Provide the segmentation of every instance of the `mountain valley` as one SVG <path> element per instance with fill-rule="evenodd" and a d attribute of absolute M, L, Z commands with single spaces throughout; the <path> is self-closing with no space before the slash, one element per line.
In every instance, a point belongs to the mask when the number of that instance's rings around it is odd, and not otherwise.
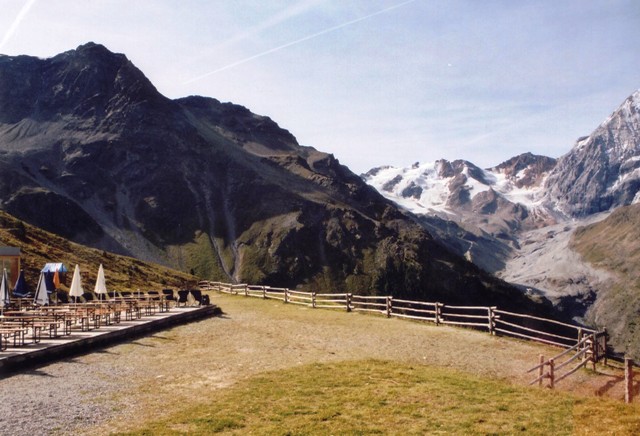
<path fill-rule="evenodd" d="M 617 317 L 604 308 L 616 306 L 615 312 L 622 311 L 625 319 L 635 319 L 634 304 L 623 310 L 621 292 L 614 290 L 623 287 L 628 299 L 640 292 L 636 280 L 627 276 L 628 264 L 622 269 L 614 262 L 594 261 L 592 252 L 599 243 L 621 258 L 631 258 L 638 245 L 631 242 L 612 248 L 608 239 L 619 231 L 619 220 L 613 219 L 620 207 L 636 204 L 640 199 L 640 91 L 636 91 L 589 135 L 578 139 L 572 149 L 559 159 L 523 154 L 492 168 L 482 169 L 467 161 L 416 163 L 407 168 L 380 167 L 363 174 L 363 178 L 385 196 L 418 216 L 425 227 L 451 249 L 484 269 L 517 286 L 529 295 L 539 295 L 549 299 L 559 309 L 578 320 L 602 327 L 607 326 L 618 347 L 638 341 L 633 322 L 603 322 Z M 608 230 L 598 232 L 592 246 L 587 247 L 575 242 L 585 232 L 584 227 L 599 226 Z M 623 214 L 632 214 L 633 208 Z"/>
<path fill-rule="evenodd" d="M 162 96 L 145 76 L 122 54 L 113 53 L 100 44 L 89 43 L 45 60 L 27 56 L 0 56 L 0 208 L 24 221 L 83 244 L 169 266 L 208 279 L 327 291 L 354 291 L 456 303 L 493 305 L 549 314 L 553 310 L 548 302 L 532 299 L 451 251 L 420 225 L 415 216 L 401 210 L 329 154 L 298 144 L 294 136 L 267 117 L 258 115 L 241 106 L 195 95 L 175 100 Z"/>

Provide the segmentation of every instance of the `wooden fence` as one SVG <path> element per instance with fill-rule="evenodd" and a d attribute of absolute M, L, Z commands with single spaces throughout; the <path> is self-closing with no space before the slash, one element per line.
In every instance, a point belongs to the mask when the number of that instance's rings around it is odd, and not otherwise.
<path fill-rule="evenodd" d="M 545 361 L 544 355 L 540 355 L 540 363 L 528 370 L 529 373 L 538 370 L 538 377 L 531 381 L 530 385 L 537 383 L 541 387 L 544 379 L 548 379 L 548 387 L 553 389 L 555 384 L 591 363 L 594 368 L 599 359 L 598 348 L 598 336 L 604 337 L 605 335 L 601 333 L 593 333 L 587 335 L 576 344 L 557 355 Z"/>
<path fill-rule="evenodd" d="M 346 293 L 327 293 L 305 292 L 267 286 L 201 281 L 199 285 L 200 289 L 258 298 L 279 300 L 288 303 L 314 308 L 335 309 L 358 312 L 367 312 L 392 317 L 433 322 L 436 326 L 441 324 L 466 327 L 488 331 L 491 335 L 504 335 L 564 348 L 562 352 L 549 359 L 540 356 L 538 365 L 531 368 L 528 372 L 536 372 L 536 378 L 529 383 L 542 386 L 545 379 L 549 388 L 590 364 L 595 368 L 595 364 L 603 360 L 607 364 L 607 337 L 606 330 L 598 331 L 580 326 L 525 314 L 501 310 L 494 306 L 461 306 L 447 305 L 437 302 L 410 301 L 389 296 L 369 296 Z M 625 358 L 625 401 L 631 402 L 633 397 L 633 361 Z"/>
<path fill-rule="evenodd" d="M 500 310 L 496 307 L 446 305 L 438 302 L 425 302 L 400 299 L 389 296 L 369 296 L 346 293 L 337 294 L 295 291 L 284 288 L 242 284 L 230 284 L 218 282 L 203 281 L 199 283 L 201 289 L 268 299 L 274 299 L 289 303 L 315 308 L 338 309 L 349 311 L 375 313 L 390 317 L 419 320 L 441 324 L 466 327 L 485 330 L 494 335 L 499 334 L 535 341 L 565 348 L 574 348 L 588 337 L 594 335 L 596 331 L 588 328 L 530 315 Z M 594 352 L 598 360 L 606 354 L 606 334 L 598 334 L 598 340 L 594 346 Z"/>

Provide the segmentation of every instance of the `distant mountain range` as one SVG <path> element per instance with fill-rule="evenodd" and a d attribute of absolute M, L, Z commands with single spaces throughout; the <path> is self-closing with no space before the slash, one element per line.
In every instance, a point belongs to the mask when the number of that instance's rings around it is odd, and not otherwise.
<path fill-rule="evenodd" d="M 417 215 L 425 228 L 453 251 L 529 293 L 544 295 L 566 312 L 604 326 L 605 322 L 620 319 L 637 321 L 634 312 L 640 288 L 636 280 L 627 281 L 629 265 L 616 269 L 622 263 L 604 262 L 591 256 L 589 246 L 573 242 L 576 229 L 605 218 L 617 208 L 640 203 L 640 91 L 636 91 L 589 135 L 578 139 L 573 148 L 558 160 L 526 153 L 484 170 L 465 160 L 418 163 L 406 168 L 380 167 L 363 174 L 363 178 L 389 199 Z M 618 321 L 610 323 L 614 342 L 640 344 L 640 333 Z M 601 244 L 612 250 L 607 236 L 617 234 L 618 219 L 601 226 L 592 247 Z M 624 258 L 633 258 L 639 242 L 628 240 L 618 248 Z M 621 302 L 625 299 L 619 295 L 626 295 L 628 307 Z M 624 293 L 615 290 L 626 288 Z M 615 306 L 614 313 L 607 312 Z"/>
<path fill-rule="evenodd" d="M 500 215 L 507 209 L 522 207 L 528 212 L 525 217 L 519 209 L 505 218 L 521 217 L 509 226 L 511 230 L 521 230 L 547 223 L 546 219 L 530 214 L 538 212 L 553 219 L 582 217 L 640 201 L 640 89 L 634 93 L 590 135 L 579 139 L 571 151 L 558 160 L 528 153 L 512 158 L 493 168 L 481 169 L 472 163 L 464 160 L 449 161 L 443 160 L 424 164 L 416 163 L 408 168 L 378 167 L 363 175 L 364 179 L 389 198 L 415 213 L 438 214 L 461 221 L 467 221 L 477 215 L 489 216 Z"/>
<path fill-rule="evenodd" d="M 556 164 L 555 159 L 524 153 L 493 168 L 484 170 L 467 161 L 459 160 L 451 162 L 444 160 L 423 164 L 417 163 L 408 168 L 379 167 L 363 175 L 364 179 L 388 198 L 419 216 L 432 218 L 423 222 L 434 234 L 440 234 L 443 242 L 450 244 L 459 239 L 457 252 L 491 272 L 496 272 L 503 268 L 505 259 L 509 257 L 513 246 L 517 246 L 516 232 L 535 228 L 555 222 L 553 214 L 543 206 L 544 196 L 544 181 Z M 456 222 L 457 226 L 447 223 L 442 230 L 443 223 L 448 221 Z M 435 223 L 433 216 L 440 219 Z"/>
<path fill-rule="evenodd" d="M 640 201 L 640 91 L 636 91 L 590 135 L 579 139 L 571 151 L 558 160 L 528 153 L 510 159 L 492 168 L 482 169 L 470 162 L 462 160 L 452 161 L 440 160 L 433 163 L 417 163 L 407 168 L 380 167 L 371 170 L 361 177 L 389 199 L 417 215 L 431 219 L 424 224 L 434 226 L 434 217 L 455 222 L 459 227 L 447 223 L 449 230 L 432 231 L 450 244 L 457 239 L 457 251 L 491 272 L 497 272 L 504 269 L 506 260 L 520 247 L 522 235 L 529 231 L 564 222 L 587 219 L 591 216 Z M 501 246 L 502 250 L 495 251 L 496 244 Z M 478 241 L 479 236 L 485 239 Z"/>
<path fill-rule="evenodd" d="M 267 117 L 254 114 L 242 106 L 197 96 L 171 100 L 161 95 L 146 77 L 123 54 L 115 54 L 98 44 L 90 43 L 48 59 L 25 56 L 0 56 L 0 208 L 25 221 L 84 244 L 179 268 L 205 278 L 327 291 L 352 291 L 386 294 L 452 303 L 493 304 L 508 308 L 549 313 L 550 306 L 540 303 L 472 264 L 432 237 L 413 214 L 403 211 L 338 162 L 333 156 L 298 144 L 294 136 Z"/>

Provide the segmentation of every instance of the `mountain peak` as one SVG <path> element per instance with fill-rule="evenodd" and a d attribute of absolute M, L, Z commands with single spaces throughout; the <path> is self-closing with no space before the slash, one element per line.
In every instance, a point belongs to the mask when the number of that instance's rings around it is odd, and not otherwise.
<path fill-rule="evenodd" d="M 635 131 L 640 125 L 640 89 L 637 90 L 627 98 L 625 100 L 598 128 L 611 128 L 613 123 L 615 128 L 629 129 L 630 128 Z"/>
<path fill-rule="evenodd" d="M 546 181 L 548 202 L 561 212 L 571 216 L 583 216 L 605 211 L 618 206 L 630 204 L 636 201 L 640 191 L 640 89 L 631 95 L 601 124 L 589 136 L 580 138 L 569 153 L 560 158 L 556 167 Z"/>
<path fill-rule="evenodd" d="M 529 187 L 534 186 L 539 186 L 542 182 L 544 178 L 553 168 L 556 164 L 556 159 L 545 156 L 537 155 L 527 152 L 514 157 L 506 161 L 491 169 L 493 171 L 501 173 L 515 184 L 517 188 Z"/>
<path fill-rule="evenodd" d="M 89 120 L 92 127 L 99 125 L 108 117 L 117 116 L 122 110 L 129 110 L 136 105 L 145 102 L 157 104 L 164 99 L 143 73 L 132 64 L 125 55 L 111 52 L 103 45 L 91 42 L 50 58 L 42 59 L 26 56 L 8 57 L 0 59 L 0 124 L 9 124 L 41 122 L 72 124 L 76 121 L 86 127 Z"/>
<path fill-rule="evenodd" d="M 44 59 L 45 62 L 49 62 L 54 64 L 63 63 L 68 63 L 75 67 L 87 68 L 90 65 L 95 65 L 97 62 L 103 66 L 110 64 L 114 66 L 121 66 L 130 63 L 129 59 L 124 54 L 112 52 L 104 45 L 92 42 L 89 42 L 78 46 L 76 49 L 69 50 L 48 59 Z"/>

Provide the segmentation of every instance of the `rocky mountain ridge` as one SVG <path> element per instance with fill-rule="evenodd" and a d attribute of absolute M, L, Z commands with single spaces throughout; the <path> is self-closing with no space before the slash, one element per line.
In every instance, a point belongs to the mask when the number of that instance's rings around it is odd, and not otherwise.
<path fill-rule="evenodd" d="M 416 163 L 407 168 L 382 167 L 373 169 L 361 176 L 386 196 L 412 212 L 419 214 L 443 215 L 458 222 L 470 222 L 479 214 L 490 221 L 483 226 L 488 229 L 497 224 L 491 217 L 506 211 L 507 226 L 498 228 L 512 231 L 522 231 L 554 223 L 564 219 L 583 217 L 640 201 L 640 89 L 631 95 L 589 135 L 578 139 L 572 149 L 558 160 L 526 153 L 512 158 L 492 168 L 482 169 L 470 162 L 462 160 L 453 161 L 439 160 L 433 163 Z"/>
<path fill-rule="evenodd" d="M 420 217 L 423 224 L 444 243 L 488 271 L 494 273 L 503 269 L 506 261 L 519 246 L 517 234 L 523 231 L 535 229 L 555 222 L 554 214 L 543 207 L 544 191 L 544 181 L 556 163 L 555 159 L 528 153 L 513 158 L 493 168 L 481 169 L 469 161 L 459 160 L 451 162 L 444 160 L 424 164 L 416 163 L 408 168 L 383 167 L 374 169 L 363 175 L 363 179 L 380 191 L 386 197 Z"/>
<path fill-rule="evenodd" d="M 294 136 L 267 117 L 254 114 L 244 107 L 203 97 L 167 100 L 124 55 L 114 54 L 99 44 L 89 43 L 49 59 L 0 56 L 0 207 L 23 220 L 85 244 L 190 271 L 203 278 L 330 291 L 353 291 L 390 294 L 444 302 L 495 304 L 503 307 L 545 311 L 549 310 L 455 254 L 431 237 L 413 215 L 403 212 L 339 163 L 333 156 L 298 144 Z"/>
<path fill-rule="evenodd" d="M 361 176 L 388 198 L 419 216 L 428 230 L 455 251 L 508 281 L 521 286 L 525 291 L 544 295 L 577 316 L 583 316 L 597 297 L 598 291 L 610 286 L 610 274 L 595 269 L 570 250 L 569 241 L 576 228 L 604 218 L 617 207 L 638 203 L 640 198 L 640 91 L 636 91 L 590 135 L 578 139 L 573 148 L 558 160 L 528 153 L 513 158 L 492 168 L 482 169 L 467 161 L 440 161 L 430 164 L 415 164 L 407 168 L 380 167 Z M 453 221 L 446 224 L 437 221 L 442 218 Z"/>
<path fill-rule="evenodd" d="M 569 217 L 578 218 L 605 211 L 621 206 L 639 202 L 638 192 L 640 188 L 640 89 L 626 99 L 621 106 L 588 136 L 579 139 L 570 152 L 560 158 L 556 167 L 549 176 L 545 184 L 547 206 L 561 212 Z"/>

